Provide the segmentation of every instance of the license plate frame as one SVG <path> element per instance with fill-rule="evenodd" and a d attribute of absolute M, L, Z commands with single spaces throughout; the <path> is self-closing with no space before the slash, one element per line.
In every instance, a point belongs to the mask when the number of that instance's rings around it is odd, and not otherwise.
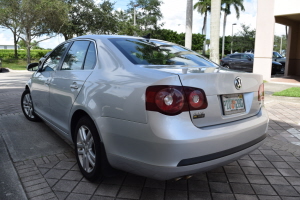
<path fill-rule="evenodd" d="M 224 116 L 225 115 L 231 115 L 245 112 L 246 110 L 246 108 L 244 99 L 244 95 L 242 93 L 238 93 L 236 94 L 229 94 L 221 95 L 222 107 Z"/>

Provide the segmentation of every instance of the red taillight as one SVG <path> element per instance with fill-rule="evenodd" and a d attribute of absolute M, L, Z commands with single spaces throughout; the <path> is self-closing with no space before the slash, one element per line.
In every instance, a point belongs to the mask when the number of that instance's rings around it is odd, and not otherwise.
<path fill-rule="evenodd" d="M 146 110 L 152 111 L 156 111 L 168 115 L 175 115 L 179 114 L 184 111 L 195 110 L 205 109 L 207 106 L 207 102 L 205 94 L 203 90 L 201 89 L 189 87 L 173 86 L 167 86 L 161 85 L 163 86 L 151 86 L 147 88 L 146 93 Z"/>
<path fill-rule="evenodd" d="M 258 101 L 263 101 L 264 99 L 264 83 L 262 83 L 259 88 L 258 93 Z"/>
<path fill-rule="evenodd" d="M 190 110 L 198 110 L 207 108 L 207 101 L 205 93 L 202 89 L 195 88 L 189 87 L 184 87 L 184 89 L 185 93 L 188 98 L 188 101 Z"/>

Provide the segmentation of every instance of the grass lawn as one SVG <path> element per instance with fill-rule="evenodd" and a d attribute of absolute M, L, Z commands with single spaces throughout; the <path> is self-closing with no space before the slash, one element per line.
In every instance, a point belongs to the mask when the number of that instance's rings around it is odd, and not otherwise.
<path fill-rule="evenodd" d="M 285 90 L 278 92 L 273 93 L 273 96 L 279 96 L 294 97 L 300 97 L 300 87 L 293 87 L 289 88 Z"/>
<path fill-rule="evenodd" d="M 3 59 L 2 62 L 2 67 L 4 68 L 8 68 L 14 70 L 26 70 L 27 64 L 26 60 L 18 59 L 19 60 L 11 59 Z M 33 60 L 30 62 L 38 62 Z"/>

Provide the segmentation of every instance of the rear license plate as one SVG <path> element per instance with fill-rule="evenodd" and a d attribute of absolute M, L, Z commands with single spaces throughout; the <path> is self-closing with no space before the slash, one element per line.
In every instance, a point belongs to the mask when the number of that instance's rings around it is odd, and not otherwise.
<path fill-rule="evenodd" d="M 222 95 L 221 97 L 223 105 L 223 111 L 224 115 L 229 115 L 243 112 L 247 111 L 245 109 L 244 99 L 243 94 L 229 94 L 225 95 Z"/>

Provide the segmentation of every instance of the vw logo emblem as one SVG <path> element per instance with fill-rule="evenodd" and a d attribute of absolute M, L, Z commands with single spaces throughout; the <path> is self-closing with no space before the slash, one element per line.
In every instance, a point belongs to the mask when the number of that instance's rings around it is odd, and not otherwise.
<path fill-rule="evenodd" d="M 234 81 L 235 88 L 238 90 L 241 89 L 242 85 L 242 81 L 240 77 L 236 77 Z"/>

